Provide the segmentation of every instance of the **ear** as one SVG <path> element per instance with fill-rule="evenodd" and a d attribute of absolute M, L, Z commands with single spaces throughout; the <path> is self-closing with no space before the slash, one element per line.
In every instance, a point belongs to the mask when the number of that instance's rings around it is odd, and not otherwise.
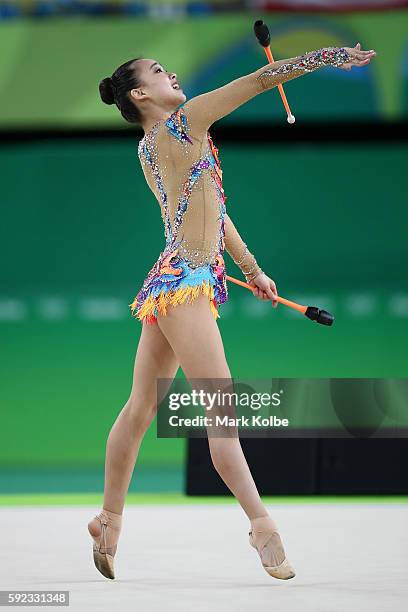
<path fill-rule="evenodd" d="M 147 97 L 147 94 L 144 93 L 142 89 L 138 88 L 133 88 L 135 89 L 130 90 L 130 94 L 135 100 L 139 100 L 143 99 Z"/>

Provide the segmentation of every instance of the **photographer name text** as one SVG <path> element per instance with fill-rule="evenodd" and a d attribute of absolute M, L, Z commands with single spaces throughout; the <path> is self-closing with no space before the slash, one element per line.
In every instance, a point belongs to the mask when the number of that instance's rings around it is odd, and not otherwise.
<path fill-rule="evenodd" d="M 217 416 L 214 418 L 206 416 L 198 416 L 191 418 L 178 417 L 177 415 L 172 415 L 169 419 L 169 424 L 173 427 L 206 427 L 210 426 L 231 427 L 285 427 L 289 426 L 289 420 L 285 418 L 280 418 L 275 415 L 271 415 L 267 417 L 263 417 L 259 415 L 253 415 L 249 417 L 244 416 L 233 418 L 225 416 L 221 417 Z"/>

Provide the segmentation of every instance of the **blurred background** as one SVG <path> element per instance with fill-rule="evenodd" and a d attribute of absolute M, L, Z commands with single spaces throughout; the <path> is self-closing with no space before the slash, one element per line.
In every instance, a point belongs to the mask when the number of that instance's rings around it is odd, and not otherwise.
<path fill-rule="evenodd" d="M 336 315 L 334 327 L 317 326 L 282 304 L 276 310 L 256 299 L 244 288 L 229 284 L 230 301 L 220 307 L 219 323 L 231 372 L 236 377 L 391 377 L 407 377 L 408 303 L 407 198 L 406 194 L 408 98 L 408 2 L 393 0 L 185 1 L 28 0 L 0 2 L 0 132 L 1 203 L 0 246 L 1 267 L 0 302 L 1 371 L 0 497 L 3 503 L 60 499 L 62 504 L 101 499 L 106 438 L 131 389 L 134 357 L 142 325 L 130 316 L 129 306 L 164 242 L 160 212 L 145 181 L 136 152 L 142 129 L 126 123 L 116 107 L 101 103 L 97 84 L 129 58 L 150 57 L 176 72 L 188 99 L 261 67 L 268 59 L 252 33 L 254 20 L 263 19 L 271 31 L 271 49 L 276 61 L 326 46 L 355 46 L 378 51 L 369 66 L 348 72 L 329 67 L 287 83 L 284 88 L 297 122 L 289 126 L 277 88 L 262 93 L 210 128 L 222 164 L 228 213 L 263 269 L 275 280 L 280 295 L 305 304 L 316 304 Z M 144 438 L 129 491 L 149 498 L 150 493 L 181 496 L 187 491 L 187 475 L 193 456 L 187 440 L 157 438 L 155 421 Z M 239 279 L 243 275 L 226 254 L 227 273 Z M 209 449 L 195 446 L 196 466 Z M 374 483 L 372 492 L 382 493 L 382 485 Z M 295 486 L 284 493 L 299 493 Z"/>

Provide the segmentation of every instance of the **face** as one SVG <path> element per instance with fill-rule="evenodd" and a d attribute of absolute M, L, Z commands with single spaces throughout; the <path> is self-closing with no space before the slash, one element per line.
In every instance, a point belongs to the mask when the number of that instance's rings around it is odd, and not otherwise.
<path fill-rule="evenodd" d="M 131 90 L 131 95 L 138 101 L 149 98 L 160 103 L 163 107 L 170 108 L 177 106 L 185 101 L 186 97 L 177 79 L 177 74 L 173 72 L 167 71 L 165 66 L 153 59 L 141 59 L 136 62 L 142 85 L 136 89 Z"/>

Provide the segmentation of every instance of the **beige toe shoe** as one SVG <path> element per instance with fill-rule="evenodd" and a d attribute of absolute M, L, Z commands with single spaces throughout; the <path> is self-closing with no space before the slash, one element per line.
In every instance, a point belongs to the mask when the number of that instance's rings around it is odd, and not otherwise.
<path fill-rule="evenodd" d="M 93 520 L 88 523 L 88 530 L 93 539 L 93 555 L 94 563 L 99 572 L 107 578 L 111 579 L 115 579 L 114 566 L 114 558 L 117 548 L 117 541 L 121 527 L 121 516 L 104 510 L 100 514 L 95 516 Z M 99 526 L 94 522 L 97 518 L 100 524 Z"/>
<path fill-rule="evenodd" d="M 270 517 L 260 517 L 251 521 L 251 530 L 249 533 L 249 544 L 256 549 L 260 557 L 263 567 L 268 574 L 278 579 L 286 580 L 292 578 L 296 575 L 294 570 L 287 559 L 276 524 Z"/>

